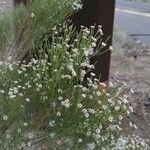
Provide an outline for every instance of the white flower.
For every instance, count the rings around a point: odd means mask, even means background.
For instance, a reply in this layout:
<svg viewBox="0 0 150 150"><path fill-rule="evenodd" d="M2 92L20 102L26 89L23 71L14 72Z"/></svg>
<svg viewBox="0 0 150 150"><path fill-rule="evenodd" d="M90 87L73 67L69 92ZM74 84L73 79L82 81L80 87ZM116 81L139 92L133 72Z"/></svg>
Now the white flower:
<svg viewBox="0 0 150 150"><path fill-rule="evenodd" d="M62 89L58 89L58 93L62 93Z"/></svg>
<svg viewBox="0 0 150 150"><path fill-rule="evenodd" d="M9 91L8 95L11 96L13 95L13 92Z"/></svg>
<svg viewBox="0 0 150 150"><path fill-rule="evenodd" d="M133 95L135 92L132 88L130 91Z"/></svg>
<svg viewBox="0 0 150 150"><path fill-rule="evenodd" d="M79 52L78 51L78 50L79 49L75 48L71 50L75 53Z"/></svg>
<svg viewBox="0 0 150 150"><path fill-rule="evenodd" d="M88 111L90 112L88 113L95 114L95 110L93 109L89 109Z"/></svg>
<svg viewBox="0 0 150 150"><path fill-rule="evenodd" d="M8 132L6 135L6 138L10 139L11 136Z"/></svg>
<svg viewBox="0 0 150 150"><path fill-rule="evenodd" d="M74 1L72 7L74 10L82 9L82 3L81 5L78 1Z"/></svg>
<svg viewBox="0 0 150 150"><path fill-rule="evenodd" d="M78 139L78 143L82 143L83 140L80 138Z"/></svg>
<svg viewBox="0 0 150 150"><path fill-rule="evenodd" d="M101 92L98 91L96 94L98 95L96 96L101 96Z"/></svg>
<svg viewBox="0 0 150 150"><path fill-rule="evenodd" d="M22 93L18 93L20 94L18 95L22 97L24 95Z"/></svg>
<svg viewBox="0 0 150 150"><path fill-rule="evenodd" d="M4 90L0 90L0 93L4 94L6 92Z"/></svg>
<svg viewBox="0 0 150 150"><path fill-rule="evenodd" d="M122 102L125 104L129 103L127 102L129 101L125 98L122 98Z"/></svg>
<svg viewBox="0 0 150 150"><path fill-rule="evenodd" d="M102 109L105 110L107 110L107 106L106 105L102 105Z"/></svg>
<svg viewBox="0 0 150 150"><path fill-rule="evenodd" d="M87 119L89 117L89 113L86 113L84 114Z"/></svg>
<svg viewBox="0 0 150 150"><path fill-rule="evenodd" d="M61 116L61 113L59 112L58 111L56 115L58 116Z"/></svg>
<svg viewBox="0 0 150 150"><path fill-rule="evenodd" d="M34 137L34 134L31 132L28 133L28 138L31 139Z"/></svg>
<svg viewBox="0 0 150 150"><path fill-rule="evenodd" d="M120 106L122 103L122 101L118 100L117 104L118 103Z"/></svg>
<svg viewBox="0 0 150 150"><path fill-rule="evenodd" d="M136 129L138 129L138 127L134 124L133 123L133 128Z"/></svg>
<svg viewBox="0 0 150 150"><path fill-rule="evenodd" d="M18 133L22 133L20 132L22 131L19 127L18 132Z"/></svg>
<svg viewBox="0 0 150 150"><path fill-rule="evenodd" d="M90 136L91 134L91 132L89 130L86 134L86 136Z"/></svg>
<svg viewBox="0 0 150 150"><path fill-rule="evenodd" d="M28 126L28 123L24 122L23 126L24 124L24 126Z"/></svg>
<svg viewBox="0 0 150 150"><path fill-rule="evenodd" d="M13 69L12 65L9 65L9 70L12 71L13 71L14 67Z"/></svg>
<svg viewBox="0 0 150 150"><path fill-rule="evenodd" d="M60 100L63 100L63 97L59 96L58 99L58 100L62 101Z"/></svg>
<svg viewBox="0 0 150 150"><path fill-rule="evenodd" d="M93 42L91 45L92 47L96 47L96 43Z"/></svg>
<svg viewBox="0 0 150 150"><path fill-rule="evenodd" d="M115 111L119 111L120 109L120 107L119 106L115 106Z"/></svg>
<svg viewBox="0 0 150 150"><path fill-rule="evenodd" d="M49 122L49 126L52 127L56 126L55 125L55 121L54 120L50 120Z"/></svg>
<svg viewBox="0 0 150 150"><path fill-rule="evenodd" d="M14 88L14 94L17 94L18 93L18 89L16 88Z"/></svg>
<svg viewBox="0 0 150 150"><path fill-rule="evenodd" d="M30 102L30 99L28 98L25 99L26 102Z"/></svg>
<svg viewBox="0 0 150 150"><path fill-rule="evenodd" d="M82 111L83 113L87 113L87 109L83 109Z"/></svg>
<svg viewBox="0 0 150 150"><path fill-rule="evenodd" d="M111 46L109 46L109 50L111 50L112 52L113 48L112 46Z"/></svg>
<svg viewBox="0 0 150 150"><path fill-rule="evenodd" d="M106 96L109 97L112 95L110 93L106 93Z"/></svg>
<svg viewBox="0 0 150 150"><path fill-rule="evenodd" d="M9 98L12 99L16 97L16 95L10 95Z"/></svg>
<svg viewBox="0 0 150 150"><path fill-rule="evenodd" d="M125 86L126 86L128 85L124 82L121 83Z"/></svg>
<svg viewBox="0 0 150 150"><path fill-rule="evenodd" d="M114 87L114 84L112 82L109 82L109 87L112 87L110 88Z"/></svg>
<svg viewBox="0 0 150 150"><path fill-rule="evenodd" d="M57 135L55 133L51 133L50 136L50 138L53 138Z"/></svg>
<svg viewBox="0 0 150 150"><path fill-rule="evenodd" d="M30 147L31 147L32 143L31 142L27 142L27 146Z"/></svg>
<svg viewBox="0 0 150 150"><path fill-rule="evenodd" d="M7 121L8 120L8 116L6 114L4 117L3 115L3 120Z"/></svg>
<svg viewBox="0 0 150 150"><path fill-rule="evenodd" d="M108 86L104 83L102 82L101 82L99 84L104 87Z"/></svg>
<svg viewBox="0 0 150 150"><path fill-rule="evenodd" d="M85 98L86 98L86 94L82 94L82 97Z"/></svg>
<svg viewBox="0 0 150 150"><path fill-rule="evenodd" d="M133 107L129 106L129 109L132 113L133 111Z"/></svg>
<svg viewBox="0 0 150 150"><path fill-rule="evenodd" d="M82 104L80 102L78 105L79 108L82 108Z"/></svg>
<svg viewBox="0 0 150 150"><path fill-rule="evenodd" d="M25 148L26 144L23 142L22 141L21 148Z"/></svg>
<svg viewBox="0 0 150 150"><path fill-rule="evenodd" d="M97 42L97 39L94 37L92 37L92 40L95 42Z"/></svg>
<svg viewBox="0 0 150 150"><path fill-rule="evenodd" d="M67 102L64 106L67 108L71 107L70 106L69 102L68 104Z"/></svg>
<svg viewBox="0 0 150 150"><path fill-rule="evenodd" d="M66 66L68 70L69 69L71 71L75 70L74 69L74 67L72 63L71 62Z"/></svg>
<svg viewBox="0 0 150 150"><path fill-rule="evenodd" d="M32 11L31 16L31 18L35 17L35 15Z"/></svg>
<svg viewBox="0 0 150 150"><path fill-rule="evenodd" d="M130 113L131 112L127 110L126 113L127 114L129 115Z"/></svg>
<svg viewBox="0 0 150 150"><path fill-rule="evenodd" d="M109 122L113 122L113 117L112 116L108 118L109 120Z"/></svg>
<svg viewBox="0 0 150 150"><path fill-rule="evenodd" d="M98 99L98 104L101 105L103 103L99 100Z"/></svg>
<svg viewBox="0 0 150 150"><path fill-rule="evenodd" d="M108 100L106 100L110 103L112 103L112 99L108 98Z"/></svg>
<svg viewBox="0 0 150 150"><path fill-rule="evenodd" d="M95 74L96 73L91 72L91 74L90 72L91 76L93 76L94 78Z"/></svg>
<svg viewBox="0 0 150 150"><path fill-rule="evenodd" d="M72 71L72 74L74 77L78 75L77 74L75 71Z"/></svg>
<svg viewBox="0 0 150 150"><path fill-rule="evenodd" d="M95 98L91 95L89 97L89 99L93 100L91 99Z"/></svg>
<svg viewBox="0 0 150 150"><path fill-rule="evenodd" d="M120 114L118 117L119 120L122 120L123 118Z"/></svg>
<svg viewBox="0 0 150 150"><path fill-rule="evenodd" d="M101 43L102 47L105 47L106 45L107 44L103 42Z"/></svg>
<svg viewBox="0 0 150 150"><path fill-rule="evenodd" d="M103 34L103 32L101 28L99 28L98 31L102 36Z"/></svg>
<svg viewBox="0 0 150 150"><path fill-rule="evenodd" d="M88 143L87 146L87 150L91 150L95 149L96 144L94 143Z"/></svg>
<svg viewBox="0 0 150 150"><path fill-rule="evenodd" d="M88 48L87 51L89 55L93 55L94 51L94 49L92 48Z"/></svg>
<svg viewBox="0 0 150 150"><path fill-rule="evenodd" d="M96 130L97 135L98 133L99 135L101 131L98 127Z"/></svg>
<svg viewBox="0 0 150 150"><path fill-rule="evenodd" d="M61 101L61 105L66 107L67 108L68 108L70 107L70 103L69 99L64 100L66 101Z"/></svg>
<svg viewBox="0 0 150 150"><path fill-rule="evenodd" d="M34 59L33 57L31 61L33 64L37 64L38 62L38 60ZM34 15L34 13L31 14Z"/></svg>
<svg viewBox="0 0 150 150"><path fill-rule="evenodd" d="M129 122L129 126L132 127L133 127L133 123L131 122Z"/></svg>
<svg viewBox="0 0 150 150"><path fill-rule="evenodd" d="M83 87L82 90L83 92L87 92L85 91L89 90L85 87Z"/></svg>
<svg viewBox="0 0 150 150"><path fill-rule="evenodd" d="M18 74L21 74L23 72L20 70L18 70Z"/></svg>
<svg viewBox="0 0 150 150"><path fill-rule="evenodd" d="M36 83L36 85L38 88L36 89L38 89L42 88L42 84ZM29 83L28 84L29 86Z"/></svg>

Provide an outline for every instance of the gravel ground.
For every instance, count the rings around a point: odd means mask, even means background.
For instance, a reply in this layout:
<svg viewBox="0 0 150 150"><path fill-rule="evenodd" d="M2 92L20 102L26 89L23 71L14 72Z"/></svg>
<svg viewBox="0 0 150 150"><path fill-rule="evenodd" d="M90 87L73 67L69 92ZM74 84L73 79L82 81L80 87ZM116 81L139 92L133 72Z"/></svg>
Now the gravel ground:
<svg viewBox="0 0 150 150"><path fill-rule="evenodd" d="M9 10L12 6L12 4L13 0L0 0L0 13L3 13Z"/></svg>
<svg viewBox="0 0 150 150"><path fill-rule="evenodd" d="M126 83L128 88L130 88L134 90L134 94L129 96L129 99L131 103L134 108L134 113L128 119L132 120L133 124L134 122L138 128L138 130L132 132L134 133L145 139L149 139L150 140L150 58L150 48L146 47L141 43L136 43L135 41L135 43L128 45L128 44L123 46L129 51L122 54L115 54L112 56L111 69L111 80L114 81L119 80Z"/></svg>

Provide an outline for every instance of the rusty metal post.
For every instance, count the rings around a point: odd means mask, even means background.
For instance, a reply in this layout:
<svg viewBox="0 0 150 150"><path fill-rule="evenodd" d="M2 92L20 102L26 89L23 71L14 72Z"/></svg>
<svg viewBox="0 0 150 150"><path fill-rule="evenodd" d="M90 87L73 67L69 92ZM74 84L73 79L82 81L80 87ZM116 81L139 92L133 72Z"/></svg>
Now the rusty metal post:
<svg viewBox="0 0 150 150"><path fill-rule="evenodd" d="M107 38L110 37L107 43L108 45L106 48L107 50L112 43L113 27L114 16L115 4L115 0L83 0L83 9L72 16L72 21L77 28L78 29L79 29L81 25L88 27L89 27L92 25L102 25L102 27L104 35L103 39L105 42ZM110 63L111 55L111 51L107 51L107 52L101 55L91 59L91 63L94 64L96 63L95 67L95 71L97 78L100 78L100 81L103 82L108 81L109 77Z"/></svg>

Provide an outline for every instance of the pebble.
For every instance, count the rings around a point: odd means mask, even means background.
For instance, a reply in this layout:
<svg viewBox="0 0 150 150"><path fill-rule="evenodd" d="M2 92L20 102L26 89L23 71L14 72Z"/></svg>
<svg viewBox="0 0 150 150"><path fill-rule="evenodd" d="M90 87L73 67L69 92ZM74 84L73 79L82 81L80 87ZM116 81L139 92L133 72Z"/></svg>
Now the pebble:
<svg viewBox="0 0 150 150"><path fill-rule="evenodd" d="M144 104L145 107L150 107L150 95L148 94L146 94Z"/></svg>

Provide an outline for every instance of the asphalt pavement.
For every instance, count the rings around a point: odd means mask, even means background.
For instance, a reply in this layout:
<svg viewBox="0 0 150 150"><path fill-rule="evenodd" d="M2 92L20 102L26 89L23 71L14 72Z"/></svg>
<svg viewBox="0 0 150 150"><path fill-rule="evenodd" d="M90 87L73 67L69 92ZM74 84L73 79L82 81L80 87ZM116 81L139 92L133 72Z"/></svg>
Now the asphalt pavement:
<svg viewBox="0 0 150 150"><path fill-rule="evenodd" d="M120 27L127 31L129 35L130 35L146 44L146 45L150 46L150 3L145 3L130 1L121 0L117 0L116 4L115 19L115 24L116 24Z"/></svg>

